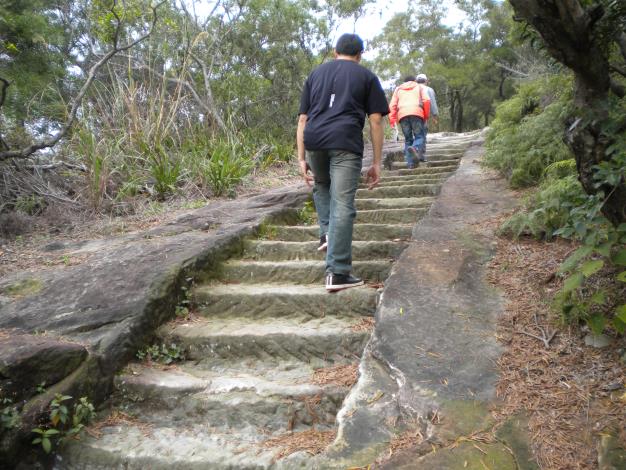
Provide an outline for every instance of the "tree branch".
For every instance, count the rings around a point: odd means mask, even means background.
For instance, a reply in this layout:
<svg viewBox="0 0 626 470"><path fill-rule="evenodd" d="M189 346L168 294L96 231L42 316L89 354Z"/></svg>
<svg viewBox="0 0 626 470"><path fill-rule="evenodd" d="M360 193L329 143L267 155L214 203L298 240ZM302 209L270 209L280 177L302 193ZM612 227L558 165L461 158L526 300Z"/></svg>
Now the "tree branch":
<svg viewBox="0 0 626 470"><path fill-rule="evenodd" d="M0 77L1 86L0 93L0 108L2 107L6 98L6 92L9 86L10 86L10 82L4 78Z"/></svg>
<svg viewBox="0 0 626 470"><path fill-rule="evenodd" d="M510 67L505 64L495 61L494 64L504 70L516 75L526 78L526 77L530 77L528 73L517 70Z"/></svg>
<svg viewBox="0 0 626 470"><path fill-rule="evenodd" d="M94 80L98 72L112 57L118 53L129 49L148 38L155 29L158 17L157 10L164 2L163 1L152 7L152 19L150 28L145 34L136 39L122 46L119 46L119 37L121 33L121 19L115 10L116 0L113 0L112 6L110 10L116 19L117 23L113 40L113 48L107 53L95 64L90 69L87 79L77 94L73 101L67 120L57 134L51 137L32 144L22 149L8 150L0 152L0 161L12 158L25 158L42 149L51 147L57 144L67 133L73 124L79 107L84 97Z"/></svg>

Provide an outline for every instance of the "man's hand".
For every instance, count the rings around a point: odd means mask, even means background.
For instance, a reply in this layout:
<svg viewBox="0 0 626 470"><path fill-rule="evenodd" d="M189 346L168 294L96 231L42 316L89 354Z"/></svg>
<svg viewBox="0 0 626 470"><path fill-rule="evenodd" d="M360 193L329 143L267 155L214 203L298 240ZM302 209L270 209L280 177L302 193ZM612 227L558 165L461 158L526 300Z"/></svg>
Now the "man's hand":
<svg viewBox="0 0 626 470"><path fill-rule="evenodd" d="M307 186L311 187L313 181L313 177L310 172L311 172L311 170L306 160L300 160L299 158L299 166L301 175L302 175Z"/></svg>
<svg viewBox="0 0 626 470"><path fill-rule="evenodd" d="M368 184L368 189L370 190L377 186L380 180L381 169L380 165L373 164L367 171L366 176L366 184Z"/></svg>
<svg viewBox="0 0 626 470"><path fill-rule="evenodd" d="M432 119L433 124L437 125L438 123L438 117L436 116L431 116L431 121Z"/></svg>

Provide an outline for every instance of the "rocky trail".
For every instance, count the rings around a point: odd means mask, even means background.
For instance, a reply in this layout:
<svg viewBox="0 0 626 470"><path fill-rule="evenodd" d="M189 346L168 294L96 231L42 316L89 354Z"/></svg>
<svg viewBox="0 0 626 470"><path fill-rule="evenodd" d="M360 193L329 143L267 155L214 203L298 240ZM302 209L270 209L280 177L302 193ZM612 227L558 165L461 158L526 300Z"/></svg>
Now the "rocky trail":
<svg viewBox="0 0 626 470"><path fill-rule="evenodd" d="M409 244L415 223L427 214L445 179L452 175L475 134L440 137L430 141L428 149L429 164L407 170L397 144L386 148L386 167L379 188L357 190L358 213L354 233L354 273L367 281L366 286L328 294L323 285L324 253L317 251L318 228L304 209L289 209L262 226L258 237L245 239L239 253L213 268L189 290L192 316L175 320L158 328L158 344L174 345L185 353L185 360L169 367L135 361L115 377L115 391L109 403L122 417L133 417L99 427L97 435L68 443L57 458L56 469L148 468L153 469L235 469L312 466L323 469L325 464L311 462L304 451L277 461L276 456L280 449L262 444L273 437L315 430L333 437L337 423L336 417L351 387L339 380L328 383L314 379L325 372L354 375L373 328L373 319L384 285L395 260Z"/></svg>

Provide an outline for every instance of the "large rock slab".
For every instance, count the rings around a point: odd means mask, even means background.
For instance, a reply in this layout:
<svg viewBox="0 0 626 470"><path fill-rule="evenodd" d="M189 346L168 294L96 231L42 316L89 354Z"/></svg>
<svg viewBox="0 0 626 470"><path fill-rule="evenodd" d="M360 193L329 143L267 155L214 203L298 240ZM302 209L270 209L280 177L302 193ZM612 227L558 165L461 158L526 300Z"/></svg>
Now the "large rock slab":
<svg viewBox="0 0 626 470"><path fill-rule="evenodd" d="M23 399L32 396L39 385L48 386L55 384L72 373L84 361L88 354L86 349L83 345L41 336L29 335L13 335L0 338L0 389L5 398L19 397Z"/></svg>
<svg viewBox="0 0 626 470"><path fill-rule="evenodd" d="M309 190L304 185L284 188L246 199L219 202L188 213L165 225L115 238L74 243L52 243L46 249L59 252L59 256L80 256L86 259L79 264L19 273L0 280L0 329L18 334L44 334L51 342L62 337L64 342L81 344L83 349L80 366L68 374L78 360L76 355L59 370L57 383L21 406L22 427L0 437L0 462L14 461L21 450L30 448L30 432L38 418L44 414L55 392L75 397L88 396L94 403L104 399L112 389L114 375L154 333L161 324L172 317L187 288L201 271L209 270L234 253L241 252L243 238L252 234L264 221L281 221L281 214L300 206L310 197ZM69 350L55 349L53 369L64 354L69 358ZM25 356L29 346L25 345L22 352ZM29 394L16 398L23 401ZM31 380L39 380L36 373Z"/></svg>

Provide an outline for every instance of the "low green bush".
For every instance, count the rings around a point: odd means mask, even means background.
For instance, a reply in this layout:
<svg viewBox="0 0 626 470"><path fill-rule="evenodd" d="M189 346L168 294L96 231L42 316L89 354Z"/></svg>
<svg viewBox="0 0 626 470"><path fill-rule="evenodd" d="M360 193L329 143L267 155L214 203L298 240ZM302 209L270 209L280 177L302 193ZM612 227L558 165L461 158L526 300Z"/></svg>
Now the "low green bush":
<svg viewBox="0 0 626 470"><path fill-rule="evenodd" d="M575 176L570 175L559 179L546 179L535 193L526 199L524 209L512 215L500 228L500 234L518 238L524 234L539 239L550 240L555 236L555 232L570 222L571 210L583 203L587 197Z"/></svg>
<svg viewBox="0 0 626 470"><path fill-rule="evenodd" d="M521 85L517 95L501 104L496 111L496 115L486 141L487 153L484 160L486 165L499 170L509 181L512 188L521 188L537 185L541 180L547 167L556 162L574 158L562 139L566 119L571 113L571 86L570 79L557 76Z"/></svg>

